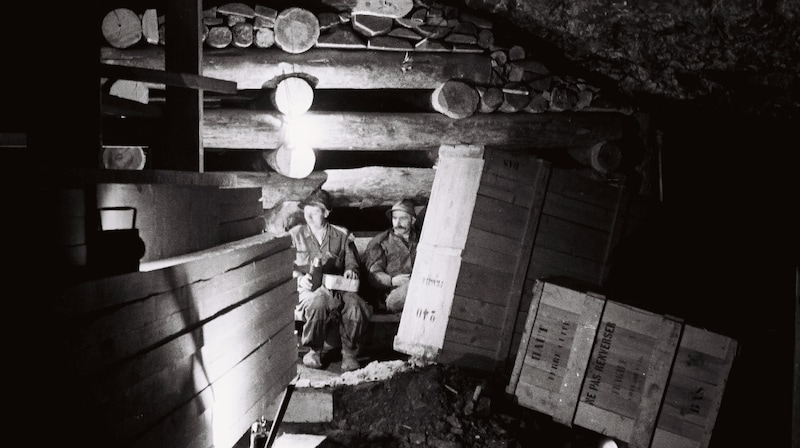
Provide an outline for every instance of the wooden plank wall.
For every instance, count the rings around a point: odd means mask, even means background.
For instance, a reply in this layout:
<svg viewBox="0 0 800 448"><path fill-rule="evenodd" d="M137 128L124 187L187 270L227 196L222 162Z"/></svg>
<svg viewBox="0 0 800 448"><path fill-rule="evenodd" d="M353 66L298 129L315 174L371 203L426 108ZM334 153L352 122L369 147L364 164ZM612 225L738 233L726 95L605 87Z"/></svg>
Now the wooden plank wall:
<svg viewBox="0 0 800 448"><path fill-rule="evenodd" d="M162 183L102 183L90 186L44 189L39 192L39 200L55 203L55 212L45 208L39 218L55 222L56 232L45 236L61 266L82 267L87 265L87 229L93 227L94 217L88 216L89 210L108 207L132 207L136 209L135 223L128 211L101 211L101 228L105 230L130 228L134 224L145 246L145 254L139 261L148 262L190 253L259 234L264 228L264 211L261 203L262 191L261 187L220 188L214 185L185 185Z"/></svg>
<svg viewBox="0 0 800 448"><path fill-rule="evenodd" d="M102 278L61 288L53 298L51 311L62 325L61 340L52 346L62 349L61 357L70 361L69 366L59 366L62 372L71 372L76 380L63 386L83 389L84 404L100 421L87 422L89 432L101 427L109 436L108 445L152 448L184 446L231 448L296 376L297 347L294 332L295 285L291 278L292 249L289 236L273 237L263 234L193 254L193 259L161 269Z"/></svg>

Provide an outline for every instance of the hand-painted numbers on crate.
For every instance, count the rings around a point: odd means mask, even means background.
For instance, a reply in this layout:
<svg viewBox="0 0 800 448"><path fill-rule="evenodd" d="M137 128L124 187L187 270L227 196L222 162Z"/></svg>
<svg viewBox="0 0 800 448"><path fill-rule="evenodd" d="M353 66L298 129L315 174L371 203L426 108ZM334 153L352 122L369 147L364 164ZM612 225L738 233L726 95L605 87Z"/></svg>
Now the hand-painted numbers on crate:
<svg viewBox="0 0 800 448"><path fill-rule="evenodd" d="M436 311L423 308L417 308L415 315L419 320L433 323L436 319Z"/></svg>
<svg viewBox="0 0 800 448"><path fill-rule="evenodd" d="M460 249L433 246L421 243L417 248L417 255L409 285L406 301L398 331L393 343L393 348L399 352L432 360L436 358L443 344L457 279L461 264Z"/></svg>

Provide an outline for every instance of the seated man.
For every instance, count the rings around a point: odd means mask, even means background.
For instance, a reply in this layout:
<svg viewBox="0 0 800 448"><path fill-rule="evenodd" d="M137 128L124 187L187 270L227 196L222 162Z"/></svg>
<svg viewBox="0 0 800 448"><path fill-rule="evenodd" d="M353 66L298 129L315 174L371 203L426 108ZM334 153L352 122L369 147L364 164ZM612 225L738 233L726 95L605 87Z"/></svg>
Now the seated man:
<svg viewBox="0 0 800 448"><path fill-rule="evenodd" d="M416 218L414 203L409 199L403 199L393 205L387 213L387 217L391 219L392 227L374 236L369 242L365 251L366 255L366 268L370 285L377 289L385 302L386 309L391 312L397 313L403 310L416 253L419 236L415 226Z"/></svg>
<svg viewBox="0 0 800 448"><path fill-rule="evenodd" d="M311 270L313 261L319 257L322 273L342 275L346 278L358 278L359 265L353 237L346 228L330 224L327 219L331 211L331 198L327 191L317 190L299 204L303 212L306 223L294 226L289 231L296 254L292 274L297 280L299 299L296 313L304 323L300 342L311 350L303 357L303 364L311 368L322 368L321 355L328 335L338 333L341 339L342 371L350 371L360 367L356 359L367 322L372 312L370 307L357 293L344 291L328 290L324 285L313 288ZM333 341L333 346L339 342Z"/></svg>

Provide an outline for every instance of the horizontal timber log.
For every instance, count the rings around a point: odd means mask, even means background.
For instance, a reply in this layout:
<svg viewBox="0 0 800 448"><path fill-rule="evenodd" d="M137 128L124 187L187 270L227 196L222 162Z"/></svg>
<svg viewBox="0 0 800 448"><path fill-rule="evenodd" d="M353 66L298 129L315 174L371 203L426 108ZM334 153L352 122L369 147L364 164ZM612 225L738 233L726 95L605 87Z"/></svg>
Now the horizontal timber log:
<svg viewBox="0 0 800 448"><path fill-rule="evenodd" d="M321 186L333 195L333 207L361 207L391 206L398 197L411 198L415 200L418 205L426 204L429 200L435 172L434 168L382 167L373 166L351 169L326 169L327 181Z"/></svg>
<svg viewBox="0 0 800 448"><path fill-rule="evenodd" d="M593 144L599 141L621 138L626 128L633 123L628 116L612 113L477 114L467 118L455 120L438 113L355 113L311 112L295 118L301 119L303 128L309 130L305 133L306 143L315 149L328 150L411 150L446 144L469 144L541 149L573 147ZM270 149L280 147L284 142L284 117L276 112L229 109L205 110L203 126L203 141L206 148L252 149Z"/></svg>
<svg viewBox="0 0 800 448"><path fill-rule="evenodd" d="M301 54L289 54L277 49L264 49L260 51L249 51L245 49L228 48L204 53L202 59L202 73L206 77L235 82L240 89L274 88L287 73L304 73L314 80L313 87L317 89L338 88L381 89L434 89L449 79L461 79L480 84L488 83L491 70L491 60L488 55L467 53L410 53L409 60L405 60L406 52L360 51L313 48ZM163 70L165 61L163 47L121 50L104 46L101 50L101 63Z"/></svg>

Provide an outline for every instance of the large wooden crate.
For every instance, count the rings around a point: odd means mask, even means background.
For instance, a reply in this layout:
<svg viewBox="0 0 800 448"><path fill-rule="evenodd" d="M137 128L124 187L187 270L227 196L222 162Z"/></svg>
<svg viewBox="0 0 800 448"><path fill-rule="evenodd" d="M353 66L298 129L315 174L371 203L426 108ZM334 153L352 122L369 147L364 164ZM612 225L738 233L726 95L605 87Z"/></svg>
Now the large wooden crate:
<svg viewBox="0 0 800 448"><path fill-rule="evenodd" d="M611 301L607 301L595 340L573 422L577 425L626 442L631 446L647 447L653 433L658 412L666 387L669 374L678 347L682 323L673 319Z"/></svg>
<svg viewBox="0 0 800 448"><path fill-rule="evenodd" d="M707 448L737 347L736 340L682 323L676 318L660 315L539 279L534 289L534 296L507 391L523 406L552 416L555 421L570 426L579 426L626 442L630 448Z"/></svg>
<svg viewBox="0 0 800 448"><path fill-rule="evenodd" d="M727 337L688 325L685 325L652 442L652 448L704 448L708 446L714 426L731 366L737 350L737 342Z"/></svg>
<svg viewBox="0 0 800 448"><path fill-rule="evenodd" d="M525 327L523 339L520 344L511 380L506 391L516 396L519 403L529 408L552 416L556 421L571 426L580 389L605 302L604 298L588 293L583 293L549 282L536 282L534 297Z"/></svg>

